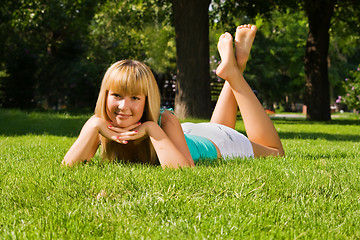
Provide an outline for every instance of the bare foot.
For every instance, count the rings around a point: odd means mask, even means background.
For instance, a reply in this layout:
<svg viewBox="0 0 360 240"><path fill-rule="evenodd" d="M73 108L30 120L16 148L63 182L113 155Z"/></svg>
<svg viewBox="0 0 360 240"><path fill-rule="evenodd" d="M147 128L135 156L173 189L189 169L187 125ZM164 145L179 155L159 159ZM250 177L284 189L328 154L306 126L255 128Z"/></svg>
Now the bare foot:
<svg viewBox="0 0 360 240"><path fill-rule="evenodd" d="M242 25L238 27L237 28L235 36L235 51L237 64L241 72L245 70L248 59L253 42L256 34L257 28L255 25L248 24L246 25Z"/></svg>
<svg viewBox="0 0 360 240"><path fill-rule="evenodd" d="M221 62L219 66L217 67L216 72L217 76L218 76L226 80L228 80L229 76L233 75L234 72L239 70L235 57L233 49L233 41L232 37L230 33L226 32L220 36L219 41L217 46L221 58Z"/></svg>

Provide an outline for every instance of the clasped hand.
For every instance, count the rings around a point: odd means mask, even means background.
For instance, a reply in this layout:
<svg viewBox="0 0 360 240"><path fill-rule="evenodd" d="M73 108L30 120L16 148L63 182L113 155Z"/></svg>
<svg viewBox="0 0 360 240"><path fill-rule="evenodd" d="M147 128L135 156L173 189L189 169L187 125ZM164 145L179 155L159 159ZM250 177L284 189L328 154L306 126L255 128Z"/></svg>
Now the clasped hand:
<svg viewBox="0 0 360 240"><path fill-rule="evenodd" d="M145 126L139 122L139 123L131 125L131 126L124 128L119 127L115 126L112 124L108 125L108 129L110 129L115 135L111 139L115 141L122 144L127 144L129 140L134 140L141 139L145 136L147 135L146 132Z"/></svg>
<svg viewBox="0 0 360 240"><path fill-rule="evenodd" d="M114 124L106 122L105 120L100 120L100 124L98 124L98 129L100 134L106 138L113 141L123 144L127 144L129 142L127 141L136 140L140 140L147 136L147 132L146 127L147 123L137 123L124 128L119 127L114 125Z"/></svg>

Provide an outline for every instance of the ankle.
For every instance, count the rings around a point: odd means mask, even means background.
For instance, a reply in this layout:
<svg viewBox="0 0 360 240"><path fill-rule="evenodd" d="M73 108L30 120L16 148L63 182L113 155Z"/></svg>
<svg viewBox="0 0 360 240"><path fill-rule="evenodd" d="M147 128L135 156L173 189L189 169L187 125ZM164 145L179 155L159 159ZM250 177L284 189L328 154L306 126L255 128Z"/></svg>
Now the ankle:
<svg viewBox="0 0 360 240"><path fill-rule="evenodd" d="M243 72L237 65L233 67L232 71L229 71L228 78L229 80L227 81L232 81L234 78L236 82L239 77L241 77L239 78L243 77Z"/></svg>

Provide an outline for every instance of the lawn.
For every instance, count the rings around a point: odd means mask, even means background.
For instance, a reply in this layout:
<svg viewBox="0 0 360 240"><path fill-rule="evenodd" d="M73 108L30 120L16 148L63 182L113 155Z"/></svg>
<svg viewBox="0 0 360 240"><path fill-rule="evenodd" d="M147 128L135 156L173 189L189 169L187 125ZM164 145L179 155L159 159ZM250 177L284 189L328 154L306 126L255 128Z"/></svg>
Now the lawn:
<svg viewBox="0 0 360 240"><path fill-rule="evenodd" d="M61 160L75 139L89 115L76 115L49 113L26 112L0 109L0 239L195 239L360 239L360 117L355 115L336 115L332 122L309 122L304 119L273 119L282 140L287 156L256 159L237 159L212 162L202 162L192 169L164 170L160 167L141 165L127 165L120 163L102 163L97 155L91 163L70 169L60 167ZM240 132L245 130L239 120L237 128Z"/></svg>

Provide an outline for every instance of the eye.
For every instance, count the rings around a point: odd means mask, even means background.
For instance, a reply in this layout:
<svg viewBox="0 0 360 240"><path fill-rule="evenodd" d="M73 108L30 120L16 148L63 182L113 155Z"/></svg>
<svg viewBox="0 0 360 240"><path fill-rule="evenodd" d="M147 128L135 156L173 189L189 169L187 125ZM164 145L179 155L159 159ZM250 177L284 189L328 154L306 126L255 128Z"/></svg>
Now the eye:
<svg viewBox="0 0 360 240"><path fill-rule="evenodd" d="M140 97L136 96L132 96L132 100L140 100Z"/></svg>
<svg viewBox="0 0 360 240"><path fill-rule="evenodd" d="M119 94L114 92L113 91L110 95L117 98L120 98L122 96Z"/></svg>

